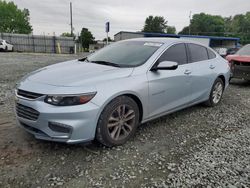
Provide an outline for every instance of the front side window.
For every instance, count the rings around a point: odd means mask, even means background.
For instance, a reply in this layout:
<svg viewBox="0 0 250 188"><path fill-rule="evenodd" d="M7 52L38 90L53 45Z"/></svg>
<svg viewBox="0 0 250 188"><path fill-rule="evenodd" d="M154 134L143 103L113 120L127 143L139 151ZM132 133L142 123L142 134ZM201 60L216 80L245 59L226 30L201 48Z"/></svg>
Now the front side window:
<svg viewBox="0 0 250 188"><path fill-rule="evenodd" d="M180 65L188 63L187 62L187 57L185 44L181 43L183 44L176 44L167 49L158 60L158 63L164 61L171 61L176 62Z"/></svg>
<svg viewBox="0 0 250 188"><path fill-rule="evenodd" d="M200 45L194 44L188 44L190 56L191 63L194 62L202 61L207 60L208 60L208 57L207 48L204 47Z"/></svg>
<svg viewBox="0 0 250 188"><path fill-rule="evenodd" d="M104 48L98 51L92 55L87 58L89 62L108 62L116 65L122 67L133 67L138 66L145 63L163 44L163 43L154 42L136 41L121 41L123 42L118 42Z"/></svg>

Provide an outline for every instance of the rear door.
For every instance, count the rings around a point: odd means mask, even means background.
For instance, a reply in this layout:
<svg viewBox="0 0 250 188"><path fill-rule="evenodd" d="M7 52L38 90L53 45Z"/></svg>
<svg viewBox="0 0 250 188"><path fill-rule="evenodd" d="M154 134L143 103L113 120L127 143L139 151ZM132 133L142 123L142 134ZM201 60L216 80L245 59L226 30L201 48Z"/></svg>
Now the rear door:
<svg viewBox="0 0 250 188"><path fill-rule="evenodd" d="M198 101L205 100L209 95L212 85L214 81L215 74L214 70L216 66L216 61L215 63L214 59L216 56L212 51L203 46L197 44L193 44L189 43L188 45L187 43L188 49L189 62L191 73L190 72L191 80L191 88L192 90L191 103Z"/></svg>
<svg viewBox="0 0 250 188"><path fill-rule="evenodd" d="M184 43L178 43L180 44L175 44L168 48L161 56L156 63L164 61L173 61L178 63L178 68L175 70L165 70L149 71L147 74L149 85L149 109L150 117L156 116L165 112L173 110L186 104L190 101L191 90L189 77L189 73L187 69L188 64L187 63L187 51L186 47Z"/></svg>

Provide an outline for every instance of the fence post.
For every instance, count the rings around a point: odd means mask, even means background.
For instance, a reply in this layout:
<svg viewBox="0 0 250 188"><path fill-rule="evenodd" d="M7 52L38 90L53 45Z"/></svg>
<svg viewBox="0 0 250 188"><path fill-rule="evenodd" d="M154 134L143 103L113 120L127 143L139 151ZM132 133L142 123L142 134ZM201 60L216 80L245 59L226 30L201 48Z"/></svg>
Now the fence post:
<svg viewBox="0 0 250 188"><path fill-rule="evenodd" d="M46 47L46 38L44 34L44 41L45 53L47 52Z"/></svg>
<svg viewBox="0 0 250 188"><path fill-rule="evenodd" d="M32 35L33 48L33 52L35 53L35 46L34 39L34 35Z"/></svg>
<svg viewBox="0 0 250 188"><path fill-rule="evenodd" d="M53 36L53 41L54 53L56 53L56 38L57 37Z"/></svg>

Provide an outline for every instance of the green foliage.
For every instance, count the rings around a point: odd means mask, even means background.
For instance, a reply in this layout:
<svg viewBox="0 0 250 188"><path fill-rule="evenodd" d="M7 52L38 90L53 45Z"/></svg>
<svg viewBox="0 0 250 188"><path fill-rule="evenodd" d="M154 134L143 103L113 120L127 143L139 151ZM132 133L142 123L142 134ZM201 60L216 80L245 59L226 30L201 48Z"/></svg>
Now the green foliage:
<svg viewBox="0 0 250 188"><path fill-rule="evenodd" d="M236 15L232 17L226 17L224 18L220 16L216 16L203 13L197 14L194 15L189 26L184 27L181 32L178 33L180 34L189 34L189 28L190 30L190 34L193 35L223 36L228 37L238 37L241 39L241 43L243 44L250 43L250 12L245 13L247 14L242 14Z"/></svg>
<svg viewBox="0 0 250 188"><path fill-rule="evenodd" d="M245 14L234 15L236 16L232 17L225 18L226 28L225 28L227 37L228 36L237 37L241 38L241 43L244 44L250 43L250 12L248 12L244 15Z"/></svg>
<svg viewBox="0 0 250 188"><path fill-rule="evenodd" d="M162 33L175 34L176 32L176 28L173 26L169 26L168 27L167 22L164 17L160 16L153 16L151 15L147 17L145 21L144 28L143 27L142 32L147 32Z"/></svg>
<svg viewBox="0 0 250 188"><path fill-rule="evenodd" d="M176 34L176 28L173 26L168 26L167 29L167 34Z"/></svg>
<svg viewBox="0 0 250 188"><path fill-rule="evenodd" d="M63 33L59 36L65 37L75 37L74 33L73 36L70 34L72 33L65 32Z"/></svg>
<svg viewBox="0 0 250 188"><path fill-rule="evenodd" d="M108 36L108 41L110 42L114 41L109 37ZM103 41L106 42L107 40L107 38L104 38Z"/></svg>
<svg viewBox="0 0 250 188"><path fill-rule="evenodd" d="M82 28L81 33L79 38L80 42L81 43L83 48L87 48L87 49L89 48L89 44L93 44L95 43L94 39L95 39L90 31L86 28Z"/></svg>
<svg viewBox="0 0 250 188"><path fill-rule="evenodd" d="M155 17L151 15L150 16L146 18L144 27L142 31L144 32L148 32L163 33L167 30L167 21L163 18L165 17L159 16L155 16Z"/></svg>
<svg viewBox="0 0 250 188"><path fill-rule="evenodd" d="M225 25L224 18L220 16L214 15L216 16L203 13L199 13L201 14L197 14L193 15L190 26L188 27L186 27L179 33L182 34L189 34L189 27L190 27L191 34L196 35L212 35L223 36L224 34L224 29Z"/></svg>
<svg viewBox="0 0 250 188"><path fill-rule="evenodd" d="M0 32L12 33L29 34L33 31L31 24L30 26L29 10L27 9L20 10L13 2L8 2L1 0L0 1Z"/></svg>

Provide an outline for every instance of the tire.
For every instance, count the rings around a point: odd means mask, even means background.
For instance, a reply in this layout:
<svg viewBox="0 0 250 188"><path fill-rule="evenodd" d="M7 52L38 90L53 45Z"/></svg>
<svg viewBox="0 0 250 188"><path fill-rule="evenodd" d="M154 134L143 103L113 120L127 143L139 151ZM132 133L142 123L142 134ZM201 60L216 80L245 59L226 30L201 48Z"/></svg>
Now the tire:
<svg viewBox="0 0 250 188"><path fill-rule="evenodd" d="M224 90L224 83L222 79L221 78L217 78L214 83L211 90L209 98L204 104L209 107L213 107L219 104L222 98Z"/></svg>
<svg viewBox="0 0 250 188"><path fill-rule="evenodd" d="M121 96L112 100L104 109L99 118L96 131L96 140L102 144L108 147L111 147L121 145L128 141L131 137L133 137L139 124L139 109L135 101L129 97L125 96Z"/></svg>

